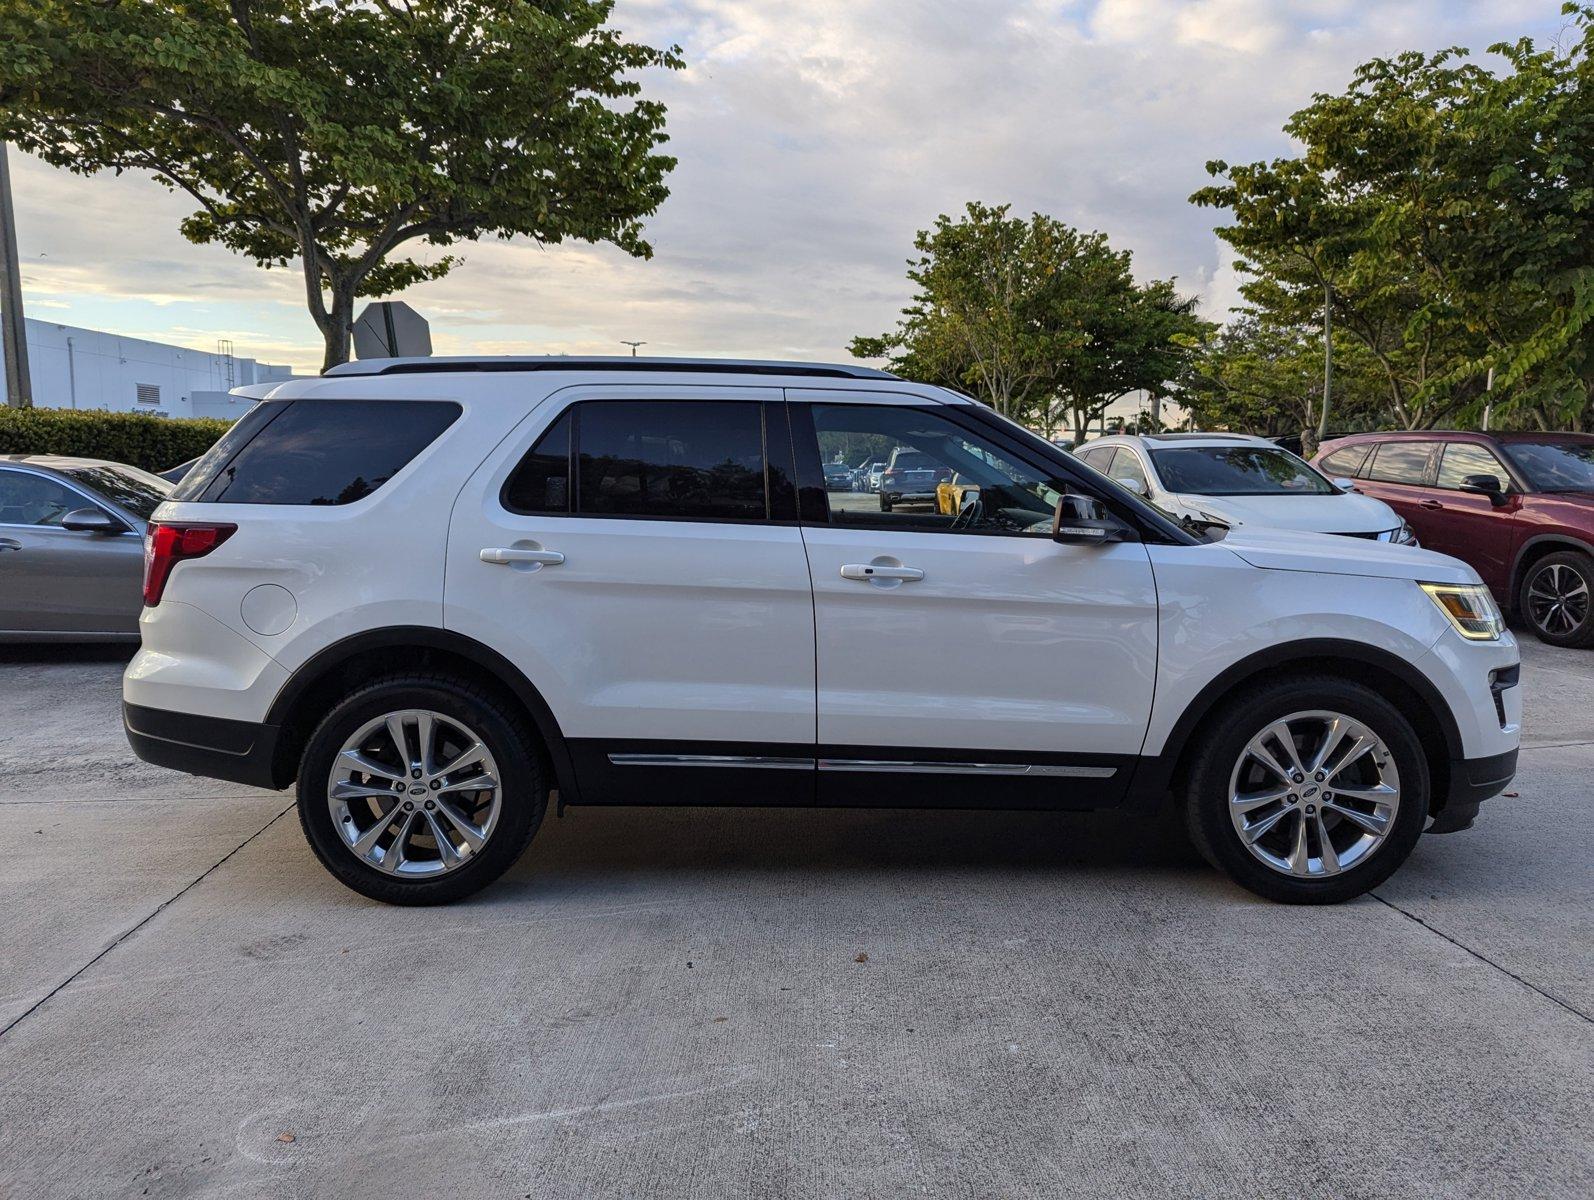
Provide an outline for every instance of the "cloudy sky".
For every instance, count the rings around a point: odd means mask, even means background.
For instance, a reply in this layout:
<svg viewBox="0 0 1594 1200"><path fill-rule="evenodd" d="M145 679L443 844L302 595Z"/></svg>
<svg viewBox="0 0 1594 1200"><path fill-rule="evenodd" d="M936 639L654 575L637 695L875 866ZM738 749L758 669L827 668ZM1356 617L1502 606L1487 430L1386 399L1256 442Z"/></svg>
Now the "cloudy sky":
<svg viewBox="0 0 1594 1200"><path fill-rule="evenodd" d="M680 158L669 200L648 226L657 254L650 262L586 245L544 249L521 242L467 244L454 274L403 296L432 319L436 352L621 353L620 338L646 339L646 353L838 359L852 335L886 330L908 297L903 265L915 230L975 199L1049 213L1133 250L1138 276L1174 276L1216 316L1235 301L1234 282L1211 231L1215 215L1187 204L1210 158L1244 161L1288 151L1280 125L1317 90L1341 90L1357 62L1404 49L1567 37L1557 0L619 0L614 23L644 42L681 45L689 68L649 80L650 92L668 104L672 151ZM176 231L189 205L144 178L76 177L18 155L12 160L29 316L209 349L229 337L239 353L314 371L322 352L292 271L264 271L218 248L190 246Z"/></svg>

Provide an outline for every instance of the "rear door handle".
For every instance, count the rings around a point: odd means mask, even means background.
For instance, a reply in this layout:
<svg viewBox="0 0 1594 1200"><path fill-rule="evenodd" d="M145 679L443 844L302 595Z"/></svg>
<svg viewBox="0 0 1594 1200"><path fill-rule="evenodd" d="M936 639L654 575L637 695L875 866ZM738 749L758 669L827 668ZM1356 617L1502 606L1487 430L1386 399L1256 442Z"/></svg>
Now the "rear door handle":
<svg viewBox="0 0 1594 1200"><path fill-rule="evenodd" d="M494 547L481 549L479 556L484 563L506 565L525 563L552 566L564 563L566 558L563 553L551 550Z"/></svg>
<svg viewBox="0 0 1594 1200"><path fill-rule="evenodd" d="M21 542L13 539L5 538L0 538L0 551L8 551L6 550L20 551L22 547Z"/></svg>
<svg viewBox="0 0 1594 1200"><path fill-rule="evenodd" d="M918 581L925 579L925 572L921 569L903 566L890 566L871 564L847 564L840 567L840 574L843 579L866 581L875 580Z"/></svg>
<svg viewBox="0 0 1594 1200"><path fill-rule="evenodd" d="M1425 509L1441 509L1445 506L1441 502L1430 499L1425 499L1420 502L1419 506Z"/></svg>

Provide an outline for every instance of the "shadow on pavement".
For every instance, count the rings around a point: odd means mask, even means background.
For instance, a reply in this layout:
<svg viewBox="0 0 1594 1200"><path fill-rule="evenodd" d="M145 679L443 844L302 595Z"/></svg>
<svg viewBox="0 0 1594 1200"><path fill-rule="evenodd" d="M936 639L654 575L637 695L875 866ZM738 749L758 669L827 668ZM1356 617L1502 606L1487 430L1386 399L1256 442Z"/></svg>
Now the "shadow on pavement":
<svg viewBox="0 0 1594 1200"><path fill-rule="evenodd" d="M0 643L0 664L21 664L52 665L64 663L127 663L139 649L137 643L24 643L8 644Z"/></svg>

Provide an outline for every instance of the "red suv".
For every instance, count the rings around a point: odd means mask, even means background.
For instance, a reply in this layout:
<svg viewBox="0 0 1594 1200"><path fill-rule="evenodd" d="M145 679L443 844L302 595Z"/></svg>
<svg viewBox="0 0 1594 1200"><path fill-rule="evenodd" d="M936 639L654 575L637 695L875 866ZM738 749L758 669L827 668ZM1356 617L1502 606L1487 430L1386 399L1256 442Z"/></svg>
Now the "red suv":
<svg viewBox="0 0 1594 1200"><path fill-rule="evenodd" d="M1559 433L1493 433L1420 431L1355 435L1325 442L1313 462L1327 476L1355 481L1355 489L1385 501L1412 526L1423 547L1458 557L1476 569L1503 607L1516 612L1544 642L1564 646L1594 645L1594 435Z"/></svg>

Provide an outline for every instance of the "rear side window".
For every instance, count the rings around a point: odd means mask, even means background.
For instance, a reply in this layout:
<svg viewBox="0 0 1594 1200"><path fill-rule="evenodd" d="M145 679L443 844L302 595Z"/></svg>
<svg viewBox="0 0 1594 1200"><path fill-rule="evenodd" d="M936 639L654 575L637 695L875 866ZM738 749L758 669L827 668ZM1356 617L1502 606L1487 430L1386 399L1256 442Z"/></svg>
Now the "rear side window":
<svg viewBox="0 0 1594 1200"><path fill-rule="evenodd" d="M1324 458L1319 467L1322 472L1333 477L1354 478L1362 467L1368 455L1369 447L1365 445L1354 445L1334 452Z"/></svg>
<svg viewBox="0 0 1594 1200"><path fill-rule="evenodd" d="M1419 485L1426 481L1428 463L1431 456L1431 443L1411 442L1386 442L1378 444L1366 476L1369 480Z"/></svg>
<svg viewBox="0 0 1594 1200"><path fill-rule="evenodd" d="M299 399L263 402L241 419L180 483L170 499L225 503L292 505L343 505L368 496L404 467L460 415L459 404L433 401Z"/></svg>
<svg viewBox="0 0 1594 1200"><path fill-rule="evenodd" d="M506 484L502 502L510 511L685 520L765 520L770 516L764 448L764 410L757 401L589 401L572 406L533 446ZM788 474L777 472L774 483L787 494L792 489Z"/></svg>

